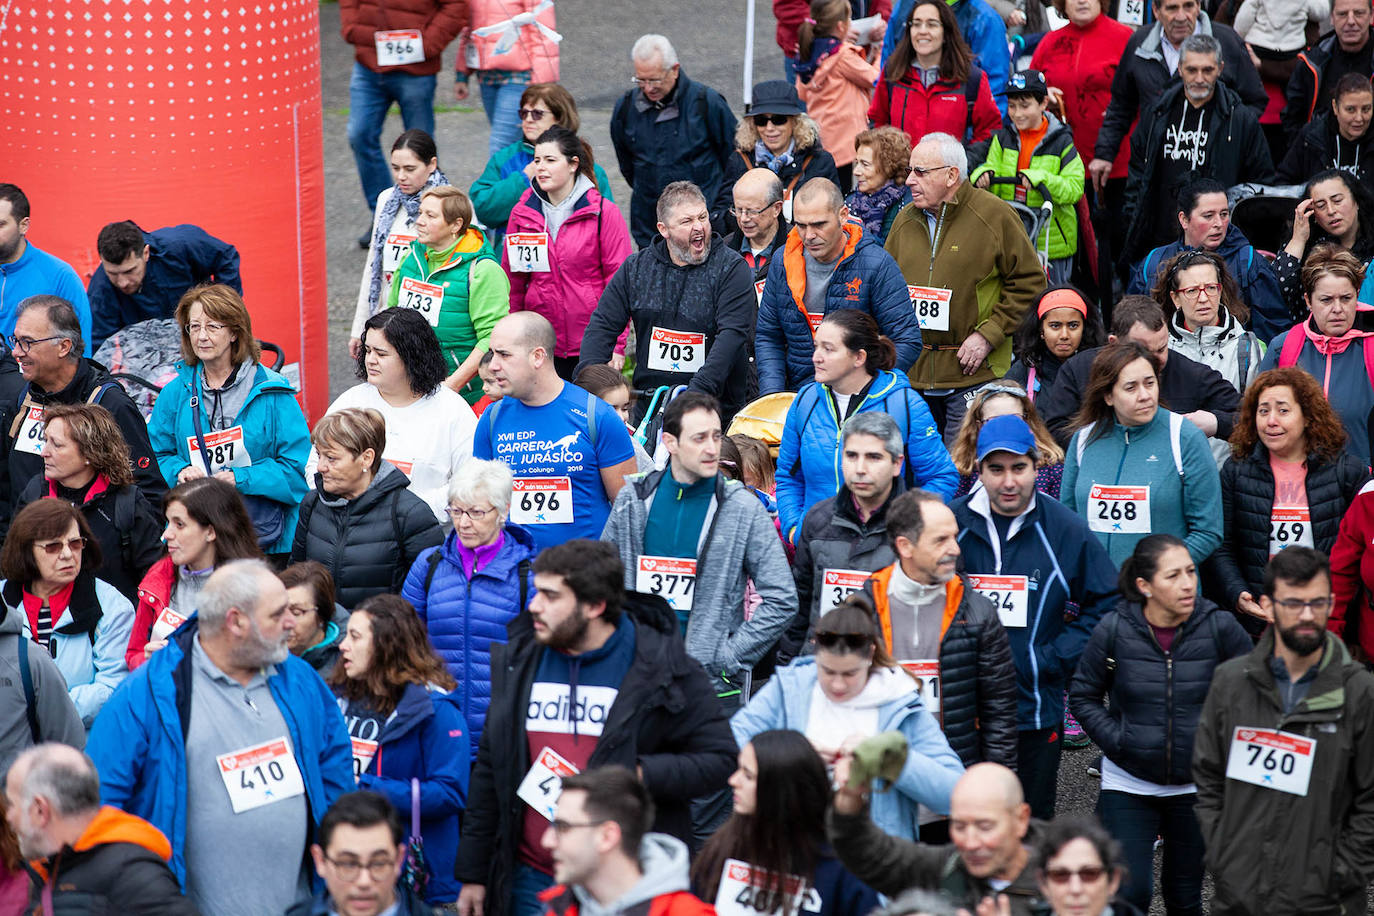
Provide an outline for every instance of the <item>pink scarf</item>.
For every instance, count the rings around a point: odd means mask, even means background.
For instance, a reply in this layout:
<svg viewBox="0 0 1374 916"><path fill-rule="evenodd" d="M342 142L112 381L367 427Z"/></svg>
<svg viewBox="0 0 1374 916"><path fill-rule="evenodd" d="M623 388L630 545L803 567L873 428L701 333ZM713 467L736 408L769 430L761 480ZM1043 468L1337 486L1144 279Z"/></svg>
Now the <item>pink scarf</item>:
<svg viewBox="0 0 1374 916"><path fill-rule="evenodd" d="M1359 329L1353 326L1344 334L1339 337L1333 337L1322 334L1315 329L1315 318L1310 318L1300 325L1307 338L1319 352L1327 356L1337 355L1345 351L1350 344L1356 340L1367 337L1374 336L1374 332ZM1357 319L1360 312L1374 313L1374 306L1360 304L1357 308Z"/></svg>

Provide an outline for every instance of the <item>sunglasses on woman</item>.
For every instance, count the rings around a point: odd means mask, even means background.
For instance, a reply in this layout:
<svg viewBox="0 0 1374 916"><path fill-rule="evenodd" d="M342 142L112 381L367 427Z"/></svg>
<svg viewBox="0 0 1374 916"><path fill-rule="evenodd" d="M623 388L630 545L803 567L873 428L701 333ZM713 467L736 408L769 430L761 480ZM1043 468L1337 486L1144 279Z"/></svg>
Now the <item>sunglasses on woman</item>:
<svg viewBox="0 0 1374 916"><path fill-rule="evenodd" d="M36 543L35 546L41 549L49 556L58 556L66 546L72 553L80 553L87 544L87 540L84 536L67 540L60 540L48 542Z"/></svg>
<svg viewBox="0 0 1374 916"><path fill-rule="evenodd" d="M1043 873L1049 882L1058 885L1068 884L1076 874L1083 884L1092 884L1100 880L1107 870L1101 866L1085 866L1076 870L1062 867L1046 869Z"/></svg>
<svg viewBox="0 0 1374 916"><path fill-rule="evenodd" d="M851 651L861 651L874 645L873 638L863 634L841 633L818 632L815 637L818 646L831 651L842 646Z"/></svg>
<svg viewBox="0 0 1374 916"><path fill-rule="evenodd" d="M768 124L779 126L787 124L791 116L779 114L758 114L753 116L753 123L757 128L761 128Z"/></svg>

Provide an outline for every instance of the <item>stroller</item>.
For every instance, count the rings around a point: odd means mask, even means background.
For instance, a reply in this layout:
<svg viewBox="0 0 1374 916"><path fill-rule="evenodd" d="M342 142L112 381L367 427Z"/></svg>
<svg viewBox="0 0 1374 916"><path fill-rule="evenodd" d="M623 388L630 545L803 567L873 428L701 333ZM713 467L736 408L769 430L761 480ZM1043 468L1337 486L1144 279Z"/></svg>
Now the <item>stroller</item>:
<svg viewBox="0 0 1374 916"><path fill-rule="evenodd" d="M1013 208L1021 220L1033 247L1037 245L1037 241L1053 216L1054 201L1045 185L1041 183L1033 187L1042 197L1042 205L1037 209L1013 200L1004 202ZM1036 249L1043 270L1048 273L1049 251L1049 232L1044 232L1044 244ZM989 185L1017 185L1019 180L1015 177L1005 176L990 176Z"/></svg>
<svg viewBox="0 0 1374 916"><path fill-rule="evenodd" d="M123 386L146 420L150 418L158 394L165 385L175 377L177 362L182 359L181 344L182 331L172 318L150 319L126 326L107 339L95 353L94 360L108 369L111 376ZM259 340L263 352L273 354L269 368L280 371L285 362L284 353L279 345Z"/></svg>
<svg viewBox="0 0 1374 916"><path fill-rule="evenodd" d="M1227 191L1228 203L1231 208L1231 220L1257 250L1272 260L1291 236L1295 205L1303 193L1303 185L1272 186L1248 183L1235 186Z"/></svg>

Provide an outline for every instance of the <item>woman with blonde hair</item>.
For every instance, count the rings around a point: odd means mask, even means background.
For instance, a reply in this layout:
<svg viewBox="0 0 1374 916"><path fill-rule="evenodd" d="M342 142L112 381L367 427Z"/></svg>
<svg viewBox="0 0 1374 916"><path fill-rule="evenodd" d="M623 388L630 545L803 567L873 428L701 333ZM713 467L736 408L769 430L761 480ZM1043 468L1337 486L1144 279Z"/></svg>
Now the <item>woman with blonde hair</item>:
<svg viewBox="0 0 1374 916"><path fill-rule="evenodd" d="M294 564L310 559L321 563L333 578L338 602L350 610L367 597L384 592L398 593L410 566L422 551L443 541L440 527L428 505L409 490L409 477L382 458L386 441L385 421L379 411L363 408L350 408L324 416L317 424L311 438L318 455L315 489L305 497L290 557Z"/></svg>
<svg viewBox="0 0 1374 916"><path fill-rule="evenodd" d="M1034 435L1038 451L1036 489L1058 500L1063 470L1064 452L1056 443L1023 387L1012 381L1004 379L982 387L969 405L950 450L950 457L960 475L960 482L954 499L969 493L978 483L977 460L977 439L984 423L995 416L1016 415L1024 419Z"/></svg>
<svg viewBox="0 0 1374 916"><path fill-rule="evenodd" d="M309 431L293 385L283 375L261 364L261 348L253 335L251 319L242 297L228 286L218 284L193 288L181 298L174 317L182 332L182 361L177 364L177 375L159 394L149 424L149 435L162 472L169 486L211 475L235 487L242 496L264 552L284 555L293 540L298 504L307 491L304 470L309 451Z"/></svg>
<svg viewBox="0 0 1374 916"><path fill-rule="evenodd" d="M394 273L386 306L415 309L435 330L450 374L444 383L472 405L483 396L478 371L493 327L510 310L510 284L499 258L482 232L473 225L473 206L466 193L452 186L440 186L423 193L415 226L417 236Z"/></svg>

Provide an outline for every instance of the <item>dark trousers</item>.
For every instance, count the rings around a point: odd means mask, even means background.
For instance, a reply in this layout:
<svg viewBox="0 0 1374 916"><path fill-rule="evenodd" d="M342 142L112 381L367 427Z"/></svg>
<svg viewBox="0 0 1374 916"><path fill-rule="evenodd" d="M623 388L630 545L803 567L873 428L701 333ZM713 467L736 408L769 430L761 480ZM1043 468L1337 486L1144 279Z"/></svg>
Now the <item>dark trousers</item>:
<svg viewBox="0 0 1374 916"><path fill-rule="evenodd" d="M1032 817L1042 820L1051 820L1054 816L1058 773L1062 749L1062 728L1018 731L1018 774L1026 802L1030 805Z"/></svg>
<svg viewBox="0 0 1374 916"><path fill-rule="evenodd" d="M947 449L957 437L964 417L971 402L984 385L992 383L984 382L967 387L955 389L947 395L934 395L924 391L920 392L932 414L936 430L940 433Z"/></svg>
<svg viewBox="0 0 1374 916"><path fill-rule="evenodd" d="M1153 891L1153 850L1156 837L1163 838L1163 860L1161 876L1161 892L1168 916L1200 916L1203 912L1201 901L1205 847L1194 809L1196 797L1194 793L1163 797L1145 796L1110 790L1100 793L1097 810L1104 827L1121 843L1128 873L1118 894L1144 914L1148 912Z"/></svg>
<svg viewBox="0 0 1374 916"><path fill-rule="evenodd" d="M554 356L554 363L558 376L564 380L569 382L573 382L573 374L580 361L580 356L562 357Z"/></svg>

